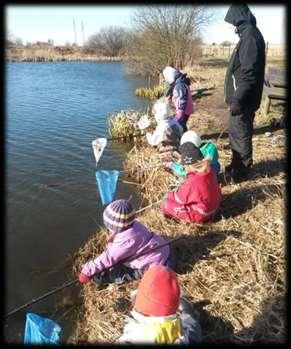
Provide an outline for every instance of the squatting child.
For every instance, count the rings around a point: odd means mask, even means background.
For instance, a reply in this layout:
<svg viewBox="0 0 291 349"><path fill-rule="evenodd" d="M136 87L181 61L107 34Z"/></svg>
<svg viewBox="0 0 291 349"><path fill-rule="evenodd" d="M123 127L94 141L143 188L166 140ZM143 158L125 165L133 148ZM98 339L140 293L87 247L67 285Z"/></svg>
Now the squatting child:
<svg viewBox="0 0 291 349"><path fill-rule="evenodd" d="M127 200L120 199L113 202L106 207L103 213L103 218L104 224L111 233L107 240L106 250L94 259L89 261L83 265L79 278L80 283L84 284L89 282L93 279L97 285L112 283L121 284L125 282L140 278L150 265L155 264L161 264L165 265L170 263L170 250L168 245L145 254L128 262L122 262L125 258L133 256L161 244L166 242L163 238L150 231L141 223L135 217L135 212L130 202ZM119 262L121 263L114 267L111 267Z"/></svg>
<svg viewBox="0 0 291 349"><path fill-rule="evenodd" d="M179 149L181 156L181 162L186 170L186 179L182 181L176 190L166 194L166 198L161 202L161 209L166 216L173 217L179 220L200 223L212 219L220 206L221 200L221 190L215 173L208 158L204 158L199 148L195 147L193 143L189 142L185 142Z"/></svg>
<svg viewBox="0 0 291 349"><path fill-rule="evenodd" d="M147 131L146 137L149 144L153 146L157 146L160 152L172 150L171 151L178 149L180 143L180 139L183 133L183 129L174 117L170 115L171 113L171 109L169 103L166 99L160 99L154 104L152 109L155 119L157 123L156 129L152 133Z"/></svg>
<svg viewBox="0 0 291 349"><path fill-rule="evenodd" d="M216 145L212 142L208 141L206 142L201 140L200 135L191 129L183 134L180 141L180 146L187 142L193 143L197 148L199 148L204 158L209 158L210 160L211 166L214 170L218 178L220 172L221 166L218 160L219 157ZM172 170L175 175L179 177L186 177L186 170L184 166L178 162L169 162L166 164L166 168Z"/></svg>
<svg viewBox="0 0 291 349"><path fill-rule="evenodd" d="M195 312L192 305L185 299L180 296L180 286L175 272L165 266L159 265L154 265L147 270L140 281L133 304L133 309L126 318L126 324L124 328L122 336L118 339L117 343L162 344L195 344L201 342L201 328L199 322L199 314Z"/></svg>

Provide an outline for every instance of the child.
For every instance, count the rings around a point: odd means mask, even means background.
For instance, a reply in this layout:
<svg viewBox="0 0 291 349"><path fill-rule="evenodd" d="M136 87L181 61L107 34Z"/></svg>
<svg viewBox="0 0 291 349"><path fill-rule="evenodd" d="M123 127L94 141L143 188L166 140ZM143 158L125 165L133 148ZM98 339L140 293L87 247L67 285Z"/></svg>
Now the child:
<svg viewBox="0 0 291 349"><path fill-rule="evenodd" d="M121 284L126 281L129 281L140 278L146 269L152 264L165 264L169 263L170 250L168 245L154 251L148 253L128 262L122 262L117 266L109 270L104 271L125 258L130 257L161 244L165 243L165 240L159 236L151 232L142 224L135 219L135 213L130 202L122 199L113 202L106 207L103 213L103 218L104 224L111 233L107 240L108 244L106 250L95 259L85 263L79 276L80 283L84 284L90 282L92 278L99 285L106 283L114 283Z"/></svg>
<svg viewBox="0 0 291 349"><path fill-rule="evenodd" d="M180 220L185 221L199 223L212 219L220 205L221 199L221 191L214 170L211 168L209 159L203 157L201 151L190 142L187 142L180 146L181 160L182 165L184 165L186 170L186 178L174 192L169 192L161 205L162 210L166 216L174 217Z"/></svg>
<svg viewBox="0 0 291 349"><path fill-rule="evenodd" d="M211 142L203 142L198 134L194 131L191 130L186 132L182 135L180 142L180 146L187 142L191 142L198 148L199 148L204 158L209 158L211 162L211 166L214 170L218 178L221 166L218 160L218 153L217 148L215 144ZM170 169L179 177L186 177L186 171L184 167L180 163L176 162L171 162L166 164L166 168Z"/></svg>
<svg viewBox="0 0 291 349"><path fill-rule="evenodd" d="M169 103L164 99L160 99L154 104L153 109L153 113L155 117L157 123L157 127L153 133L147 132L146 134L147 140L151 146L159 146L159 151L162 152L166 150L174 150L179 147L180 139L183 133L183 129L174 117L170 116L170 112L171 112Z"/></svg>
<svg viewBox="0 0 291 349"><path fill-rule="evenodd" d="M195 319L194 311L188 302L182 298L180 300L180 289L177 277L174 271L162 265L153 265L145 273L140 282L137 290L135 299L133 301L134 307L129 316L126 317L127 324L125 325L123 335L118 339L118 343L161 344L193 344L201 342L201 328L197 319Z"/></svg>
<svg viewBox="0 0 291 349"><path fill-rule="evenodd" d="M184 132L186 132L187 128L186 124L190 115L194 111L194 107L191 92L189 86L189 80L186 75L172 67L168 66L163 70L163 75L166 81L170 86L167 92L167 94L172 101L175 107L176 113L176 118L179 123L182 127Z"/></svg>

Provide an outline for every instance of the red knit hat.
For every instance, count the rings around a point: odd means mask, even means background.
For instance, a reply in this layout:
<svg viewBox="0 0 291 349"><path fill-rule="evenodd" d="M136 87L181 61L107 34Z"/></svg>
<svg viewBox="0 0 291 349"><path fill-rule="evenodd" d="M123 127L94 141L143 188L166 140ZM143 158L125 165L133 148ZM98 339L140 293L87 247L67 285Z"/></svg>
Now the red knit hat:
<svg viewBox="0 0 291 349"><path fill-rule="evenodd" d="M180 289L176 273L170 269L162 265L152 265L145 273L139 284L135 301L134 309L145 315L154 316L165 316L175 314L179 306L180 296Z"/></svg>

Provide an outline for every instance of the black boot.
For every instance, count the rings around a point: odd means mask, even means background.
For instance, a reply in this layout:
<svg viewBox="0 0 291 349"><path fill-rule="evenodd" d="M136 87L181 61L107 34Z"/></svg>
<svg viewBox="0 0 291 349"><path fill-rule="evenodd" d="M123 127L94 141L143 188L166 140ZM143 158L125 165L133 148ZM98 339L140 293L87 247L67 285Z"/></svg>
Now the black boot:
<svg viewBox="0 0 291 349"><path fill-rule="evenodd" d="M249 177L250 171L250 167L241 166L237 168L233 168L231 172L231 178L232 182L236 183L240 183L248 179Z"/></svg>

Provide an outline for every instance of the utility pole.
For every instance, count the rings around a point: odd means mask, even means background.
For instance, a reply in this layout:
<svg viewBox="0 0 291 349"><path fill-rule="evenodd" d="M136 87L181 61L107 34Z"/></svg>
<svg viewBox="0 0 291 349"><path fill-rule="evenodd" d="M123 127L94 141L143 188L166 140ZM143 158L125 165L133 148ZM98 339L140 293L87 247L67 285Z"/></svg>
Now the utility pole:
<svg viewBox="0 0 291 349"><path fill-rule="evenodd" d="M82 33L83 45L83 47L85 43L85 39L84 26L83 21L81 22L82 28Z"/></svg>
<svg viewBox="0 0 291 349"><path fill-rule="evenodd" d="M73 23L74 37L74 43L76 46L77 42L77 35L76 31L75 18L73 18Z"/></svg>

